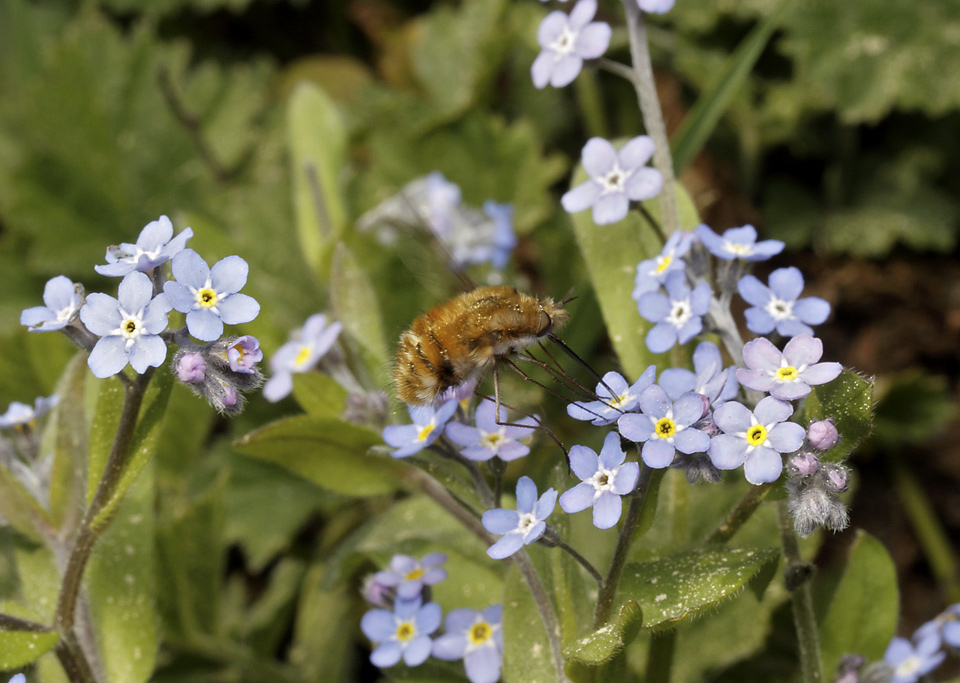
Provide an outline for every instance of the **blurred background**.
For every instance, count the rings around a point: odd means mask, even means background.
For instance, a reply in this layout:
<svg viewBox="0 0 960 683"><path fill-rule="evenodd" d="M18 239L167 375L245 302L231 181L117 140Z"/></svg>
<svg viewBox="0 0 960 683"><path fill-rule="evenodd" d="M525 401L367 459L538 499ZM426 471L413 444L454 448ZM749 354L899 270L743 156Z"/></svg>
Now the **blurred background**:
<svg viewBox="0 0 960 683"><path fill-rule="evenodd" d="M341 187L347 224L412 180L438 170L462 188L465 202L477 207L486 199L513 203L518 243L511 276L530 290L561 296L575 286L579 295L566 341L606 370L614 363L568 222L557 203L588 136L636 136L643 127L632 88L609 74L585 71L568 89L536 91L529 78L537 26L550 7L534 0L85 0L0 0L0 407L51 393L72 352L65 337L28 334L18 325L20 310L39 304L45 280L62 273L96 292L115 286L92 272L108 245L134 240L144 225L162 213L196 233L190 245L211 262L235 252L251 264L247 292L259 299L263 313L243 330L259 337L268 356L311 314L331 307L327 261L304 259L305 222L292 174L296 148L336 148L344 169L329 180ZM960 598L960 425L957 416L960 366L960 5L953 0L803 0L778 17L775 30L705 146L681 174L706 223L717 230L753 223L764 237L784 240L789 248L756 273L796 264L807 278L807 293L830 300L834 315L819 329L828 357L875 379L878 399L875 432L856 454L851 527L869 530L891 550L901 580L904 634ZM241 669L257 681L283 680L268 662L279 652L309 677L335 658L343 661L340 680L366 671L363 653L350 641L311 636L310 618L359 620L353 594L319 591L324 557L369 511L270 464L236 453L231 440L296 409L292 400L274 405L255 397L243 417L228 423L177 389L157 459L156 552L165 648L157 680L232 680L223 672ZM650 33L667 127L676 132L699 94L721 80L738 45L780 6L781 0L680 0L670 14L653 19ZM443 273L419 279L405 260L371 246L362 264L375 278L388 345L416 314L456 291ZM288 105L304 80L320 88L335 107L307 121ZM615 27L608 58L628 60L626 33ZM846 544L848 532L828 539L820 552L826 566ZM621 23L620 4L601 0L598 18ZM0 528L0 546L8 554L12 536Z"/></svg>

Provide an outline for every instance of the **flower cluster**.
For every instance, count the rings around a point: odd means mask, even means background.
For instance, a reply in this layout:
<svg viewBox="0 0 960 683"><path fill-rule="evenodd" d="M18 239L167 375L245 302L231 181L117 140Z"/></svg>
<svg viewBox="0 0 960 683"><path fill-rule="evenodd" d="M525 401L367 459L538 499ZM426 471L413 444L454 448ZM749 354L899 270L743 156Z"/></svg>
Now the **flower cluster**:
<svg viewBox="0 0 960 683"><path fill-rule="evenodd" d="M446 661L463 660L467 676L471 683L494 683L499 679L502 665L503 642L501 629L502 605L494 605L482 611L465 608L451 610L443 620L441 607L430 599L430 587L447 578L447 572L442 566L447 558L442 553L431 553L420 559L405 555L395 555L391 560L389 569L375 573L365 581L364 596L374 607L361 618L361 630L375 645L369 660L376 666L386 669L402 661L409 667L419 666L431 656ZM433 638L442 623L445 633Z"/></svg>
<svg viewBox="0 0 960 683"><path fill-rule="evenodd" d="M487 200L480 211L462 203L460 187L447 180L439 171L410 182L396 195L387 199L363 215L358 222L360 230L369 230L376 226L379 239L390 244L396 239L395 226L425 227L436 238L449 254L453 266L460 267L488 263L497 271L504 269L517 242L513 228L513 209L511 205Z"/></svg>
<svg viewBox="0 0 960 683"><path fill-rule="evenodd" d="M60 330L69 336L77 345L89 351L88 364L95 377L105 378L122 373L128 364L138 376L164 364L170 344L178 345L172 368L175 375L222 412L236 413L243 407L242 393L258 387L263 379L255 365L262 357L257 340L248 336L221 339L225 326L250 322L259 314L260 305L251 297L240 292L247 280L248 266L240 256L229 256L210 267L196 252L185 247L193 233L189 227L174 236L172 223L165 215L145 226L134 244L124 243L106 249L105 264L93 268L101 275L121 278L116 298L102 292L85 295L83 287L60 275L47 282L43 296L44 306L26 309L21 316L21 324L36 332ZM186 328L168 330L168 318L172 310L185 314ZM173 279L167 279L161 266L170 260ZM190 336L207 344L195 344Z"/></svg>

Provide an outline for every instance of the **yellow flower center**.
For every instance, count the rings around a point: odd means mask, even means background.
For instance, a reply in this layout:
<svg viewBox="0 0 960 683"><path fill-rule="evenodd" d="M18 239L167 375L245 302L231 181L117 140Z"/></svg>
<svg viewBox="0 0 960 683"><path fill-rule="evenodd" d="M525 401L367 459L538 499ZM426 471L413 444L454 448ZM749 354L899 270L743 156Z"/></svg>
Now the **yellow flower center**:
<svg viewBox="0 0 960 683"><path fill-rule="evenodd" d="M416 630L412 623L408 622L403 622L398 625L396 632L397 639L404 643L415 636Z"/></svg>
<svg viewBox="0 0 960 683"><path fill-rule="evenodd" d="M784 382L788 382L796 380L799 374L796 368L792 366L786 366L777 370L776 376L778 381Z"/></svg>
<svg viewBox="0 0 960 683"><path fill-rule="evenodd" d="M469 635L470 640L472 645L479 645L483 643L492 636L492 628L487 622L481 622L474 625L471 629Z"/></svg>
<svg viewBox="0 0 960 683"><path fill-rule="evenodd" d="M421 568L416 568L405 575L405 580L414 580L418 579L424 575L425 571Z"/></svg>
<svg viewBox="0 0 960 683"><path fill-rule="evenodd" d="M747 443L751 446L760 446L766 441L767 435L767 429L762 425L753 425L747 432L746 437Z"/></svg>
<svg viewBox="0 0 960 683"><path fill-rule="evenodd" d="M216 305L218 300L217 294L212 288L200 288L196 293L196 300L199 306L206 308L210 308Z"/></svg>
<svg viewBox="0 0 960 683"><path fill-rule="evenodd" d="M434 429L435 425L431 423L421 428L418 434L418 439L421 441L425 441L430 435Z"/></svg>
<svg viewBox="0 0 960 683"><path fill-rule="evenodd" d="M500 433L490 433L485 435L482 439L483 444L488 447L495 448L499 445L505 440Z"/></svg>
<svg viewBox="0 0 960 683"><path fill-rule="evenodd" d="M667 439L673 436L676 432L676 426L674 421L668 418L660 418L655 427L655 432L658 437L663 439Z"/></svg>
<svg viewBox="0 0 960 683"><path fill-rule="evenodd" d="M306 362L306 361L310 355L311 351L310 347L305 345L300 350L297 355L295 360L295 364L299 366Z"/></svg>
<svg viewBox="0 0 960 683"><path fill-rule="evenodd" d="M671 264L672 260L672 256L668 256L662 257L659 262L656 269L656 273L663 273Z"/></svg>

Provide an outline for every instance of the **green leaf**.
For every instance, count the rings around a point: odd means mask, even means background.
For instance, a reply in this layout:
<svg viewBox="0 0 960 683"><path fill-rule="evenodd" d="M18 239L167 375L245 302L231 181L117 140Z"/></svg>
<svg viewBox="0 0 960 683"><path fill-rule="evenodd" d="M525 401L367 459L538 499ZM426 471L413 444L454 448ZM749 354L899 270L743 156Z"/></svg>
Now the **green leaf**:
<svg viewBox="0 0 960 683"><path fill-rule="evenodd" d="M107 679L114 683L143 683L149 679L154 669L159 642L160 633L155 603L156 587L154 544L154 465L145 462L138 477L127 488L128 496L116 499L115 518L95 547L85 574L85 584Z"/></svg>
<svg viewBox="0 0 960 683"><path fill-rule="evenodd" d="M288 144L292 168L294 201L300 245L307 263L316 271L320 271L332 245L336 242L346 225L347 215L341 187L341 179L346 161L347 147L347 135L340 114L333 100L319 86L303 81L295 90L288 105L287 118Z"/></svg>
<svg viewBox="0 0 960 683"><path fill-rule="evenodd" d="M876 404L874 437L889 446L925 443L943 432L950 420L957 416L958 409L946 377L927 374L922 371L911 371L884 379L878 389L880 396Z"/></svg>
<svg viewBox="0 0 960 683"><path fill-rule="evenodd" d="M738 89L743 85L780 22L785 10L790 4L789 0L781 0L779 6L756 26L728 59L726 71L717 83L708 91L701 94L693 108L687 114L674 137L671 145L675 170L678 175L692 162L713 132Z"/></svg>
<svg viewBox="0 0 960 683"><path fill-rule="evenodd" d="M340 417L343 413L348 392L330 376L317 372L293 374L293 395L303 410L309 414L321 417Z"/></svg>
<svg viewBox="0 0 960 683"><path fill-rule="evenodd" d="M561 679L553 663L547 633L531 591L517 567L512 565L506 577L503 598L503 679L508 683L524 683L531 681L547 683Z"/></svg>
<svg viewBox="0 0 960 683"><path fill-rule="evenodd" d="M106 522L118 507L127 491L134 483L154 454L161 429L173 383L173 376L171 372L161 371L154 374L145 392L131 443L122 472L110 496L91 523L91 527L97 527ZM93 469L93 459L91 456L91 476L95 470L99 475L91 478L95 487L103 468ZM109 386L104 388L111 396L108 404L114 405L113 391ZM88 494L92 500L91 484L88 484ZM105 437L101 434L97 441ZM101 409L98 401L98 414ZM101 423L109 420L104 418Z"/></svg>
<svg viewBox="0 0 960 683"><path fill-rule="evenodd" d="M0 634L0 670L6 671L22 667L33 662L47 652L54 648L59 641L60 633L54 630L11 630L1 629ZM18 603L12 602L1 602L0 607L0 613L24 619L36 623L42 623L42 619L38 614Z"/></svg>
<svg viewBox="0 0 960 683"><path fill-rule="evenodd" d="M345 331L358 343L364 353L364 360L367 368L375 378L379 375L387 363L388 355L380 309L376 293L366 273L351 251L341 242L335 249L330 283L332 304L337 318L343 323Z"/></svg>
<svg viewBox="0 0 960 683"><path fill-rule="evenodd" d="M816 420L832 418L840 436L840 442L821 457L828 461L837 461L843 459L871 432L873 416L873 383L849 370L843 370L836 379L826 384L813 387L804 404L803 413L808 424Z"/></svg>
<svg viewBox="0 0 960 683"><path fill-rule="evenodd" d="M55 455L51 477L50 492L50 506L53 519L58 528L67 533L72 531L83 511L89 430L85 407L85 382L88 375L86 353L78 353L68 366L57 391L60 398L54 414Z"/></svg>
<svg viewBox="0 0 960 683"><path fill-rule="evenodd" d="M297 416L268 425L249 434L235 442L235 448L242 453L280 464L302 477L326 489L353 496L375 495L395 491L399 486L398 475L403 465L391 459L371 456L366 452L374 446L382 443L380 436L371 430L338 419L313 416Z"/></svg>
<svg viewBox="0 0 960 683"><path fill-rule="evenodd" d="M645 345L645 335L652 325L639 316L636 301L631 297L638 263L660 253L662 245L654 232L638 212L630 211L625 219L611 225L597 226L589 210L572 215L574 230L601 308L609 336L627 377L633 381L651 364L665 357L650 352ZM682 228L687 229L697 224L696 212L688 194L677 184L678 199L681 209ZM584 170L579 166L570 184L574 187L588 179ZM651 214L657 217L660 211L658 197L644 203Z"/></svg>
<svg viewBox="0 0 960 683"><path fill-rule="evenodd" d="M641 627L647 629L674 628L678 623L710 610L737 594L765 569L768 564L777 562L778 552L770 549L734 549L722 550L694 551L663 560L628 564L624 570L619 593L623 603L611 621L600 629L588 634L567 649L568 656L583 663L597 665L609 661L631 642Z"/></svg>
<svg viewBox="0 0 960 683"><path fill-rule="evenodd" d="M865 532L859 530L850 550L843 574L820 626L821 657L824 671L834 672L841 657L847 653L858 653L873 661L881 658L892 637L896 635L899 610L899 595L896 570L890 555L879 541Z"/></svg>
<svg viewBox="0 0 960 683"><path fill-rule="evenodd" d="M0 467L0 516L18 531L34 541L43 541L45 537L54 538L56 534L54 524L46 510L34 499L6 467Z"/></svg>
<svg viewBox="0 0 960 683"><path fill-rule="evenodd" d="M299 671L303 680L336 683L356 680L356 658L352 656L353 643L330 624L350 623L355 619L352 589L347 586L327 589L322 586L321 581L325 569L324 565L318 563L309 569L304 579L297 610L292 643L289 652L289 660Z"/></svg>

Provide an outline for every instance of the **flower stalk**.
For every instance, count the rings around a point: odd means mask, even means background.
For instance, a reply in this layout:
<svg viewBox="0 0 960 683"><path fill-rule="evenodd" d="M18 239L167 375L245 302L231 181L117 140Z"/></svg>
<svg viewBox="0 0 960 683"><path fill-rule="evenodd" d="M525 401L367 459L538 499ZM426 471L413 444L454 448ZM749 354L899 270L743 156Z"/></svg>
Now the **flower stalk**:
<svg viewBox="0 0 960 683"><path fill-rule="evenodd" d="M791 602L798 642L802 679L803 683L821 683L823 679L818 630L814 613L810 583L813 571L813 567L802 560L796 533L785 499L777 503L778 513L778 521L785 563L785 584L791 595Z"/></svg>

